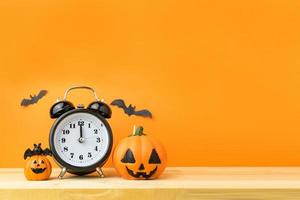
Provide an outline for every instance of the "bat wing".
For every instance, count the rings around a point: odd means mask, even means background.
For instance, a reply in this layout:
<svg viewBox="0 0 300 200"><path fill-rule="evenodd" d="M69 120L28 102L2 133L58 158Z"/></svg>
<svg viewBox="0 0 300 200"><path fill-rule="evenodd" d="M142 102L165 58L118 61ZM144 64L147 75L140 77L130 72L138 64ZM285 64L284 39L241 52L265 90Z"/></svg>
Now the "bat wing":
<svg viewBox="0 0 300 200"><path fill-rule="evenodd" d="M127 109L127 107L124 101L125 100L120 99L116 99L112 101L111 104L112 105L116 106L125 110Z"/></svg>
<svg viewBox="0 0 300 200"><path fill-rule="evenodd" d="M30 157L34 154L33 153L29 148L25 151L24 155L24 159L28 158L26 157Z"/></svg>
<svg viewBox="0 0 300 200"><path fill-rule="evenodd" d="M38 99L40 99L45 96L48 92L47 90L41 90L37 96Z"/></svg>
<svg viewBox="0 0 300 200"><path fill-rule="evenodd" d="M25 107L32 104L33 103L32 99L23 99L21 102L21 106L25 106Z"/></svg>
<svg viewBox="0 0 300 200"><path fill-rule="evenodd" d="M45 148L43 152L45 156L46 155L52 156L52 153L50 149L46 148L46 150Z"/></svg>
<svg viewBox="0 0 300 200"><path fill-rule="evenodd" d="M146 117L152 118L152 113L148 110L144 109L144 110L135 111L134 115Z"/></svg>

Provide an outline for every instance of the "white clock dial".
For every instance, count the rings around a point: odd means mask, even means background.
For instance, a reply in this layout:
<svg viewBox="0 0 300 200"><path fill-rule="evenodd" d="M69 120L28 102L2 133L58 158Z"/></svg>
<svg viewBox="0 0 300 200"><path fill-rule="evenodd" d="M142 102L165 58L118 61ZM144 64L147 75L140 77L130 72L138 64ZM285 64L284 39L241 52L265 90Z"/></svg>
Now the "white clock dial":
<svg viewBox="0 0 300 200"><path fill-rule="evenodd" d="M55 129L54 138L54 147L59 157L65 162L73 166L79 167L83 167L90 166L96 163L102 159L106 154L109 149L110 143L110 139L108 131L104 123L98 118L91 114L81 112L83 113L74 113L69 115L62 119Z"/></svg>

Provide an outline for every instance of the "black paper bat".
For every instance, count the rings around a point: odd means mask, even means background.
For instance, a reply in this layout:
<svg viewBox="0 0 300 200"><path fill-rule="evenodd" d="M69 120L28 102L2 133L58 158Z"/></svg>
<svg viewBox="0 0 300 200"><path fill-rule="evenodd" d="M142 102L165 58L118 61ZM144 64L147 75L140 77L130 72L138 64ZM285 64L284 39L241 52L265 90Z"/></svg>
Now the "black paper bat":
<svg viewBox="0 0 300 200"><path fill-rule="evenodd" d="M41 147L41 143L37 144L34 144L34 147L32 151L29 147L25 152L24 155L24 159L27 159L25 158L30 157L34 155L47 155L52 156L52 154L51 150L47 148L43 150Z"/></svg>
<svg viewBox="0 0 300 200"><path fill-rule="evenodd" d="M30 95L30 99L26 99L24 98L21 102L21 106L24 106L25 107L36 103L43 97L47 94L47 90L41 90L38 95Z"/></svg>
<svg viewBox="0 0 300 200"><path fill-rule="evenodd" d="M132 106L131 104L127 107L124 101L125 100L119 99L117 99L113 101L112 100L111 105L113 105L123 109L126 115L127 114L129 116L134 115L139 116L152 118L152 114L149 110L145 109L137 111L135 111L136 107L137 106Z"/></svg>

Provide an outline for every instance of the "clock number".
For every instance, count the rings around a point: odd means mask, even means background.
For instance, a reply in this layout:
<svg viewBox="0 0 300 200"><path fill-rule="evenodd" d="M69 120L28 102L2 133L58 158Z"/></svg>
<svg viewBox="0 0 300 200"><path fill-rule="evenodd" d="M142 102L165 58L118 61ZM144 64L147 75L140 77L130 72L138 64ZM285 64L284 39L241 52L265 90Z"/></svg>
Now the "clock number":
<svg viewBox="0 0 300 200"><path fill-rule="evenodd" d="M71 124L70 123L70 128L75 128L75 123Z"/></svg>
<svg viewBox="0 0 300 200"><path fill-rule="evenodd" d="M95 149L95 151L98 151L98 146L96 146Z"/></svg>
<svg viewBox="0 0 300 200"><path fill-rule="evenodd" d="M66 129L68 130L62 130L63 135L64 134L67 134L67 136L70 132L70 130Z"/></svg>
<svg viewBox="0 0 300 200"><path fill-rule="evenodd" d="M84 121L78 121L78 126L83 126L84 125Z"/></svg>
<svg viewBox="0 0 300 200"><path fill-rule="evenodd" d="M100 143L100 139L101 140L99 136L97 139L97 143Z"/></svg>
<svg viewBox="0 0 300 200"><path fill-rule="evenodd" d="M72 159L74 157L74 153L70 153Z"/></svg>
<svg viewBox="0 0 300 200"><path fill-rule="evenodd" d="M66 142L66 139L65 138L61 138L61 142L64 143Z"/></svg>
<svg viewBox="0 0 300 200"><path fill-rule="evenodd" d="M98 130L96 129L94 129L94 134L98 134Z"/></svg>
<svg viewBox="0 0 300 200"><path fill-rule="evenodd" d="M92 155L89 151L88 153L88 156L89 158L93 156Z"/></svg>
<svg viewBox="0 0 300 200"><path fill-rule="evenodd" d="M91 128L91 124L89 122L88 124L88 128Z"/></svg>
<svg viewBox="0 0 300 200"><path fill-rule="evenodd" d="M67 152L68 151L68 147L64 147L64 151Z"/></svg>
<svg viewBox="0 0 300 200"><path fill-rule="evenodd" d="M83 155L80 155L79 158L81 160L83 160Z"/></svg>

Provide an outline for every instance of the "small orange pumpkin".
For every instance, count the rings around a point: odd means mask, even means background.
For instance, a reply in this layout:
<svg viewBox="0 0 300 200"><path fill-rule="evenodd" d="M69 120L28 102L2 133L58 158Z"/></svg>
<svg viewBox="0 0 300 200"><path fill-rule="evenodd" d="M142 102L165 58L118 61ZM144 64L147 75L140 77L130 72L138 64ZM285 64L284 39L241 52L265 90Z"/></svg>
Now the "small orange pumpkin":
<svg viewBox="0 0 300 200"><path fill-rule="evenodd" d="M32 151L28 148L25 152L24 155L24 159L28 158L24 170L25 177L29 180L45 180L49 179L50 176L52 171L52 167L50 162L47 158L46 156L48 155L52 155L50 150L47 148L44 150L42 150L40 142L38 145L34 144L34 148Z"/></svg>
<svg viewBox="0 0 300 200"><path fill-rule="evenodd" d="M167 156L166 158L166 153L162 145L156 140L152 137L143 133L143 127L138 127L132 136L122 139L116 147L113 154L113 162L116 169L121 176L126 179L136 180L153 179L159 177L164 170L166 166Z"/></svg>

